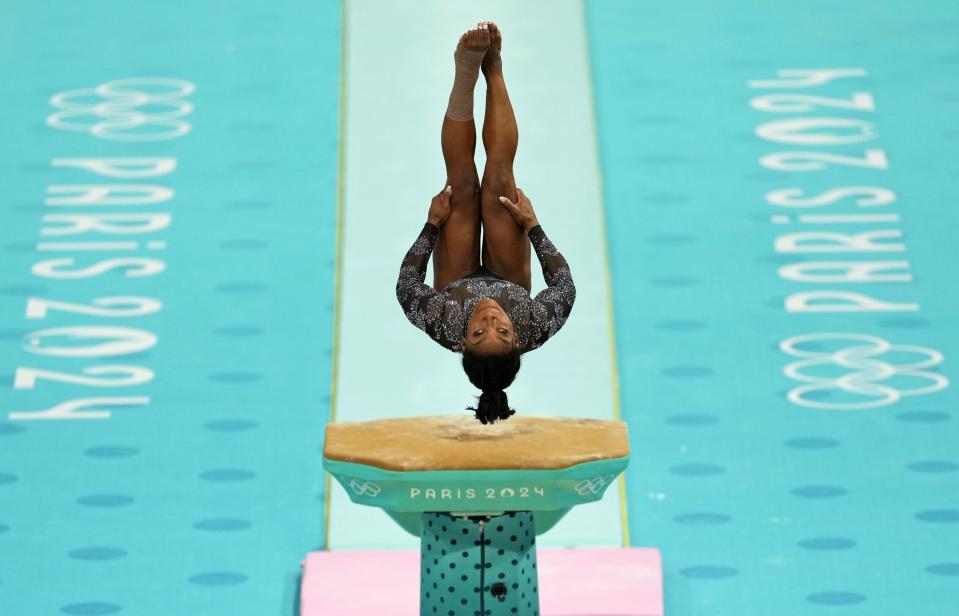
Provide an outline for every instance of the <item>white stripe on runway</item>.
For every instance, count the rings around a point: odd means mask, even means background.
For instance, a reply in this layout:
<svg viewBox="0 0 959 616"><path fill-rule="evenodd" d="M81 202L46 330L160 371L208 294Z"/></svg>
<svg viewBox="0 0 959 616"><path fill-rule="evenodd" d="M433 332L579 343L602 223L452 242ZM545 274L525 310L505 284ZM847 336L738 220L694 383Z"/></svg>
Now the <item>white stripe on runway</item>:
<svg viewBox="0 0 959 616"><path fill-rule="evenodd" d="M579 294L571 317L562 331L539 350L526 355L516 382L508 391L510 402L520 413L612 419L615 415L600 190L582 5L578 0L485 3L484 14L464 4L438 1L396 2L349 0L347 24L345 122L345 208L337 422L417 415L456 414L473 402L474 391L460 367L459 358L433 342L407 322L394 296L395 279L403 256L423 225L431 196L441 189L445 178L439 133L453 76L452 53L460 33L480 20L495 20L504 31L504 69L521 137L514 171L519 185L531 197L545 231L569 261ZM330 497L330 549L415 547L419 544L379 510L353 504L334 480ZM621 545L623 536L618 490L611 488L603 501L579 507L539 541L546 546ZM477 87L475 115L481 126L485 88L481 78ZM544 286L534 256L534 293ZM480 176L484 158L480 141L476 158Z"/></svg>

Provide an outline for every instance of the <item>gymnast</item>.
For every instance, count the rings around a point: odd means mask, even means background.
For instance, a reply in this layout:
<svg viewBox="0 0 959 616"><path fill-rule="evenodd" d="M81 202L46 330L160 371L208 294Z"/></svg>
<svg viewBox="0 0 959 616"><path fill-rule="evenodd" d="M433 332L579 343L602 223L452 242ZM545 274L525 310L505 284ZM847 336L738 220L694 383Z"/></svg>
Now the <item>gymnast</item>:
<svg viewBox="0 0 959 616"><path fill-rule="evenodd" d="M441 131L441 143L447 174L445 188L432 199L425 225L403 260L396 286L396 296L410 322L450 351L462 353L462 365L472 383L482 392L474 414L484 425L512 415L504 389L512 383L520 365L520 354L540 347L564 325L575 299L575 287L566 261L543 232L529 199L515 184L512 168L518 141L518 129L503 76L501 57L502 34L493 22L482 22L462 35L454 53L455 77ZM487 82L486 110L482 133L487 160L481 184L473 161L477 133L473 117L473 91L481 69ZM547 288L531 298L531 245L540 261ZM427 264L432 253L434 277L432 287L425 283Z"/></svg>

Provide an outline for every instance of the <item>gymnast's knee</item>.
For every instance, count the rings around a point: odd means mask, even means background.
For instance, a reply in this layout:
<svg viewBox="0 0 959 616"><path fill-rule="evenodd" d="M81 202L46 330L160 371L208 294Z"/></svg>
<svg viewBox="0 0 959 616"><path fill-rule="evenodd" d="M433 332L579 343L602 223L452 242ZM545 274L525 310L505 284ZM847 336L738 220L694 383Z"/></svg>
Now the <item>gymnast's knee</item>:
<svg viewBox="0 0 959 616"><path fill-rule="evenodd" d="M482 191L497 200L501 196L506 196L512 200L516 200L516 186L512 166L512 162L500 161L489 161L484 172Z"/></svg>
<svg viewBox="0 0 959 616"><path fill-rule="evenodd" d="M476 174L475 169L464 169L462 170L450 170L447 175L447 184L452 187L452 198L455 199L459 198L464 199L477 197L480 189L479 179Z"/></svg>

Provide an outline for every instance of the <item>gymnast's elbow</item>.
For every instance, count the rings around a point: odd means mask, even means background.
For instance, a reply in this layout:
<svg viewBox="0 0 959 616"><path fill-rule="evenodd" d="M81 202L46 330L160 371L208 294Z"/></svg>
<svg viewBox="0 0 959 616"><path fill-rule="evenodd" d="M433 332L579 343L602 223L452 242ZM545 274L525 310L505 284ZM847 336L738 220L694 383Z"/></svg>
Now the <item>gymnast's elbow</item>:
<svg viewBox="0 0 959 616"><path fill-rule="evenodd" d="M568 279L568 286L565 294L568 300L569 307L569 311L571 311L576 299L576 289L575 285L571 276Z"/></svg>
<svg viewBox="0 0 959 616"><path fill-rule="evenodd" d="M402 279L399 279L396 284L395 292L396 298L399 304L405 309L405 303L409 300L410 296L410 292L407 286L408 285L404 285Z"/></svg>

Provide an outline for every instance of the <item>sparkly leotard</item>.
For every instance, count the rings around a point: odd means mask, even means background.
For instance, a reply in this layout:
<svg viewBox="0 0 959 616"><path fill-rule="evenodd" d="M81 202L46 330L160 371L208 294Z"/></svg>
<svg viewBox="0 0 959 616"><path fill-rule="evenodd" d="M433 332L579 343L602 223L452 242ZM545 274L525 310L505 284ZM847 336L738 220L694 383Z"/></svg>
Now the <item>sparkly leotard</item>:
<svg viewBox="0 0 959 616"><path fill-rule="evenodd" d="M427 223L403 260L396 286L396 295L409 321L447 349L459 353L468 321L478 303L487 298L493 299L511 317L521 353L535 349L542 345L562 327L569 315L575 299L575 288L567 262L547 237L540 226L533 227L528 234L541 265L547 287L532 299L525 288L492 273L483 267L465 278L454 281L441 290L436 290L425 283L427 265L439 232L437 226Z"/></svg>

